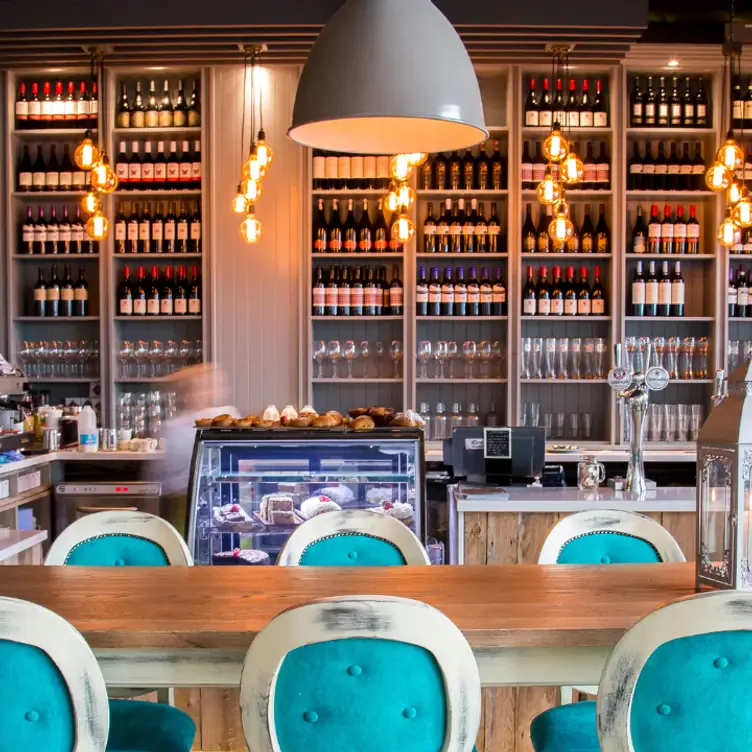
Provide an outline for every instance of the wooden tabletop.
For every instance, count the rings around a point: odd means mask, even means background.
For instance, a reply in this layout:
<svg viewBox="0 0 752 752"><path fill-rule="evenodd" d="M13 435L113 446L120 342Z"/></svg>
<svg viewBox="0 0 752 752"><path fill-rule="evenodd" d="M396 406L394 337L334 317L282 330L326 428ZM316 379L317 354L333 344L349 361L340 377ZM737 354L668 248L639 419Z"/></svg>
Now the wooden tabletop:
<svg viewBox="0 0 752 752"><path fill-rule="evenodd" d="M247 648L256 633L281 611L319 598L356 594L394 595L421 600L440 609L459 626L473 647L613 646L627 629L659 606L694 593L694 564L624 565L602 567L529 565L379 568L239 567L151 568L5 567L0 580L0 595L26 599L50 608L77 626L93 648Z"/></svg>

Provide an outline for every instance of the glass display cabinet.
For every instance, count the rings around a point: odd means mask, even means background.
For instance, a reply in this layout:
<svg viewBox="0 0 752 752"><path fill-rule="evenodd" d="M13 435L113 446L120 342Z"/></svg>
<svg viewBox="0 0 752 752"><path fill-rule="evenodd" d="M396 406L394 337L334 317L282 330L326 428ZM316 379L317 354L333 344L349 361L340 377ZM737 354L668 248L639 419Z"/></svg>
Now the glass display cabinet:
<svg viewBox="0 0 752 752"><path fill-rule="evenodd" d="M197 430L192 463L187 525L188 543L197 565L273 565L281 548L292 531L310 517L339 509L365 509L393 516L410 527L425 544L425 476L423 434L421 429L389 428L360 432L344 429L210 429Z"/></svg>

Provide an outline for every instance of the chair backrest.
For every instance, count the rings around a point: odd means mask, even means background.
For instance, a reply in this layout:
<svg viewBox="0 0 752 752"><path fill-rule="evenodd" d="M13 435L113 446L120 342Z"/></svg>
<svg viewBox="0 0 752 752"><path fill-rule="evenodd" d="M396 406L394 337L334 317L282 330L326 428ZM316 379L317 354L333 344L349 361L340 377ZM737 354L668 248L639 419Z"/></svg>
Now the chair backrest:
<svg viewBox="0 0 752 752"><path fill-rule="evenodd" d="M17 599L0 597L0 741L0 749L54 752L104 752L108 740L109 713L106 687L95 656L79 632L60 616L38 605Z"/></svg>
<svg viewBox="0 0 752 752"><path fill-rule="evenodd" d="M625 634L609 657L601 678L597 704L598 734L603 752L652 752L671 749L686 752L740 752L749 750L752 737L752 694L748 691L752 680L752 592L724 591L703 594L669 604L648 615Z"/></svg>
<svg viewBox="0 0 752 752"><path fill-rule="evenodd" d="M387 515L364 510L346 510L319 514L300 525L287 540L278 557L277 563L282 566L377 566L426 565L430 564L428 556L419 539L408 527L398 520Z"/></svg>
<svg viewBox="0 0 752 752"><path fill-rule="evenodd" d="M478 669L470 646L454 623L436 609L418 601L386 596L350 596L317 601L285 611L271 621L254 639L244 662L240 687L242 720L247 746L255 752L330 752L334 750L357 750L361 752L471 752L479 728L481 693Z"/></svg>
<svg viewBox="0 0 752 752"><path fill-rule="evenodd" d="M147 513L118 510L100 512L83 517L65 528L52 544L45 561L46 565L124 566L193 566L193 560L186 543L174 527L164 519Z"/></svg>
<svg viewBox="0 0 752 752"><path fill-rule="evenodd" d="M666 529L653 519L634 512L611 510L592 510L578 513L565 517L553 527L543 545L538 560L538 564L592 564L659 563L684 562L685 558L678 544Z"/></svg>

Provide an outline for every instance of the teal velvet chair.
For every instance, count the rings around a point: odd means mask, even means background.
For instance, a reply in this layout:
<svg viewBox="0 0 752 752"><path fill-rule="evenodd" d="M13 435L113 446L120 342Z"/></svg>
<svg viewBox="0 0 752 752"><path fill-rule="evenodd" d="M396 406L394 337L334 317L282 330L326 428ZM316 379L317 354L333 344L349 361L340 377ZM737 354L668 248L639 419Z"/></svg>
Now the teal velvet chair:
<svg viewBox="0 0 752 752"><path fill-rule="evenodd" d="M566 516L551 530L540 552L538 564L551 564L601 565L684 562L685 558L675 539L656 521L638 513L614 510L593 510ZM600 748L595 733L595 705L592 701L562 705L547 711L535 718L531 726L531 738L536 752L598 752ZM599 690L597 686L561 687L562 703L571 703L574 691L595 695Z"/></svg>
<svg viewBox="0 0 752 752"><path fill-rule="evenodd" d="M105 684L95 656L79 632L58 615L36 604L0 596L0 749L39 752L189 752L195 736L195 726L188 715L168 706L152 705L148 713L135 712L135 707L149 704L127 701L108 701Z"/></svg>
<svg viewBox="0 0 752 752"><path fill-rule="evenodd" d="M383 566L430 565L429 558L419 539L405 524L390 516L365 510L346 510L319 514L300 525L287 540L278 557L277 564L283 566Z"/></svg>
<svg viewBox="0 0 752 752"><path fill-rule="evenodd" d="M479 673L472 651L459 629L442 613L419 601L383 596L350 596L317 601L280 613L256 636L247 654L241 677L240 695L243 728L248 748L256 752L471 752L480 723L481 695Z"/></svg>

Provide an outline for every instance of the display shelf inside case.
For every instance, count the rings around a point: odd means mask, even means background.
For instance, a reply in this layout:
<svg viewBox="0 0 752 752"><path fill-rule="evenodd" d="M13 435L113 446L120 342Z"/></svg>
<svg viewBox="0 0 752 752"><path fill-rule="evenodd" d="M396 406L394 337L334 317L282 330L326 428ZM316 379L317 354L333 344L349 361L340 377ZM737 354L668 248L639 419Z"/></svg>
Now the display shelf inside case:
<svg viewBox="0 0 752 752"><path fill-rule="evenodd" d="M197 432L191 480L188 539L198 565L254 565L274 563L287 537L307 518L339 509L363 509L396 517L422 538L424 523L424 452L422 431L414 429L376 429L366 434L340 429L225 430L208 429Z"/></svg>

